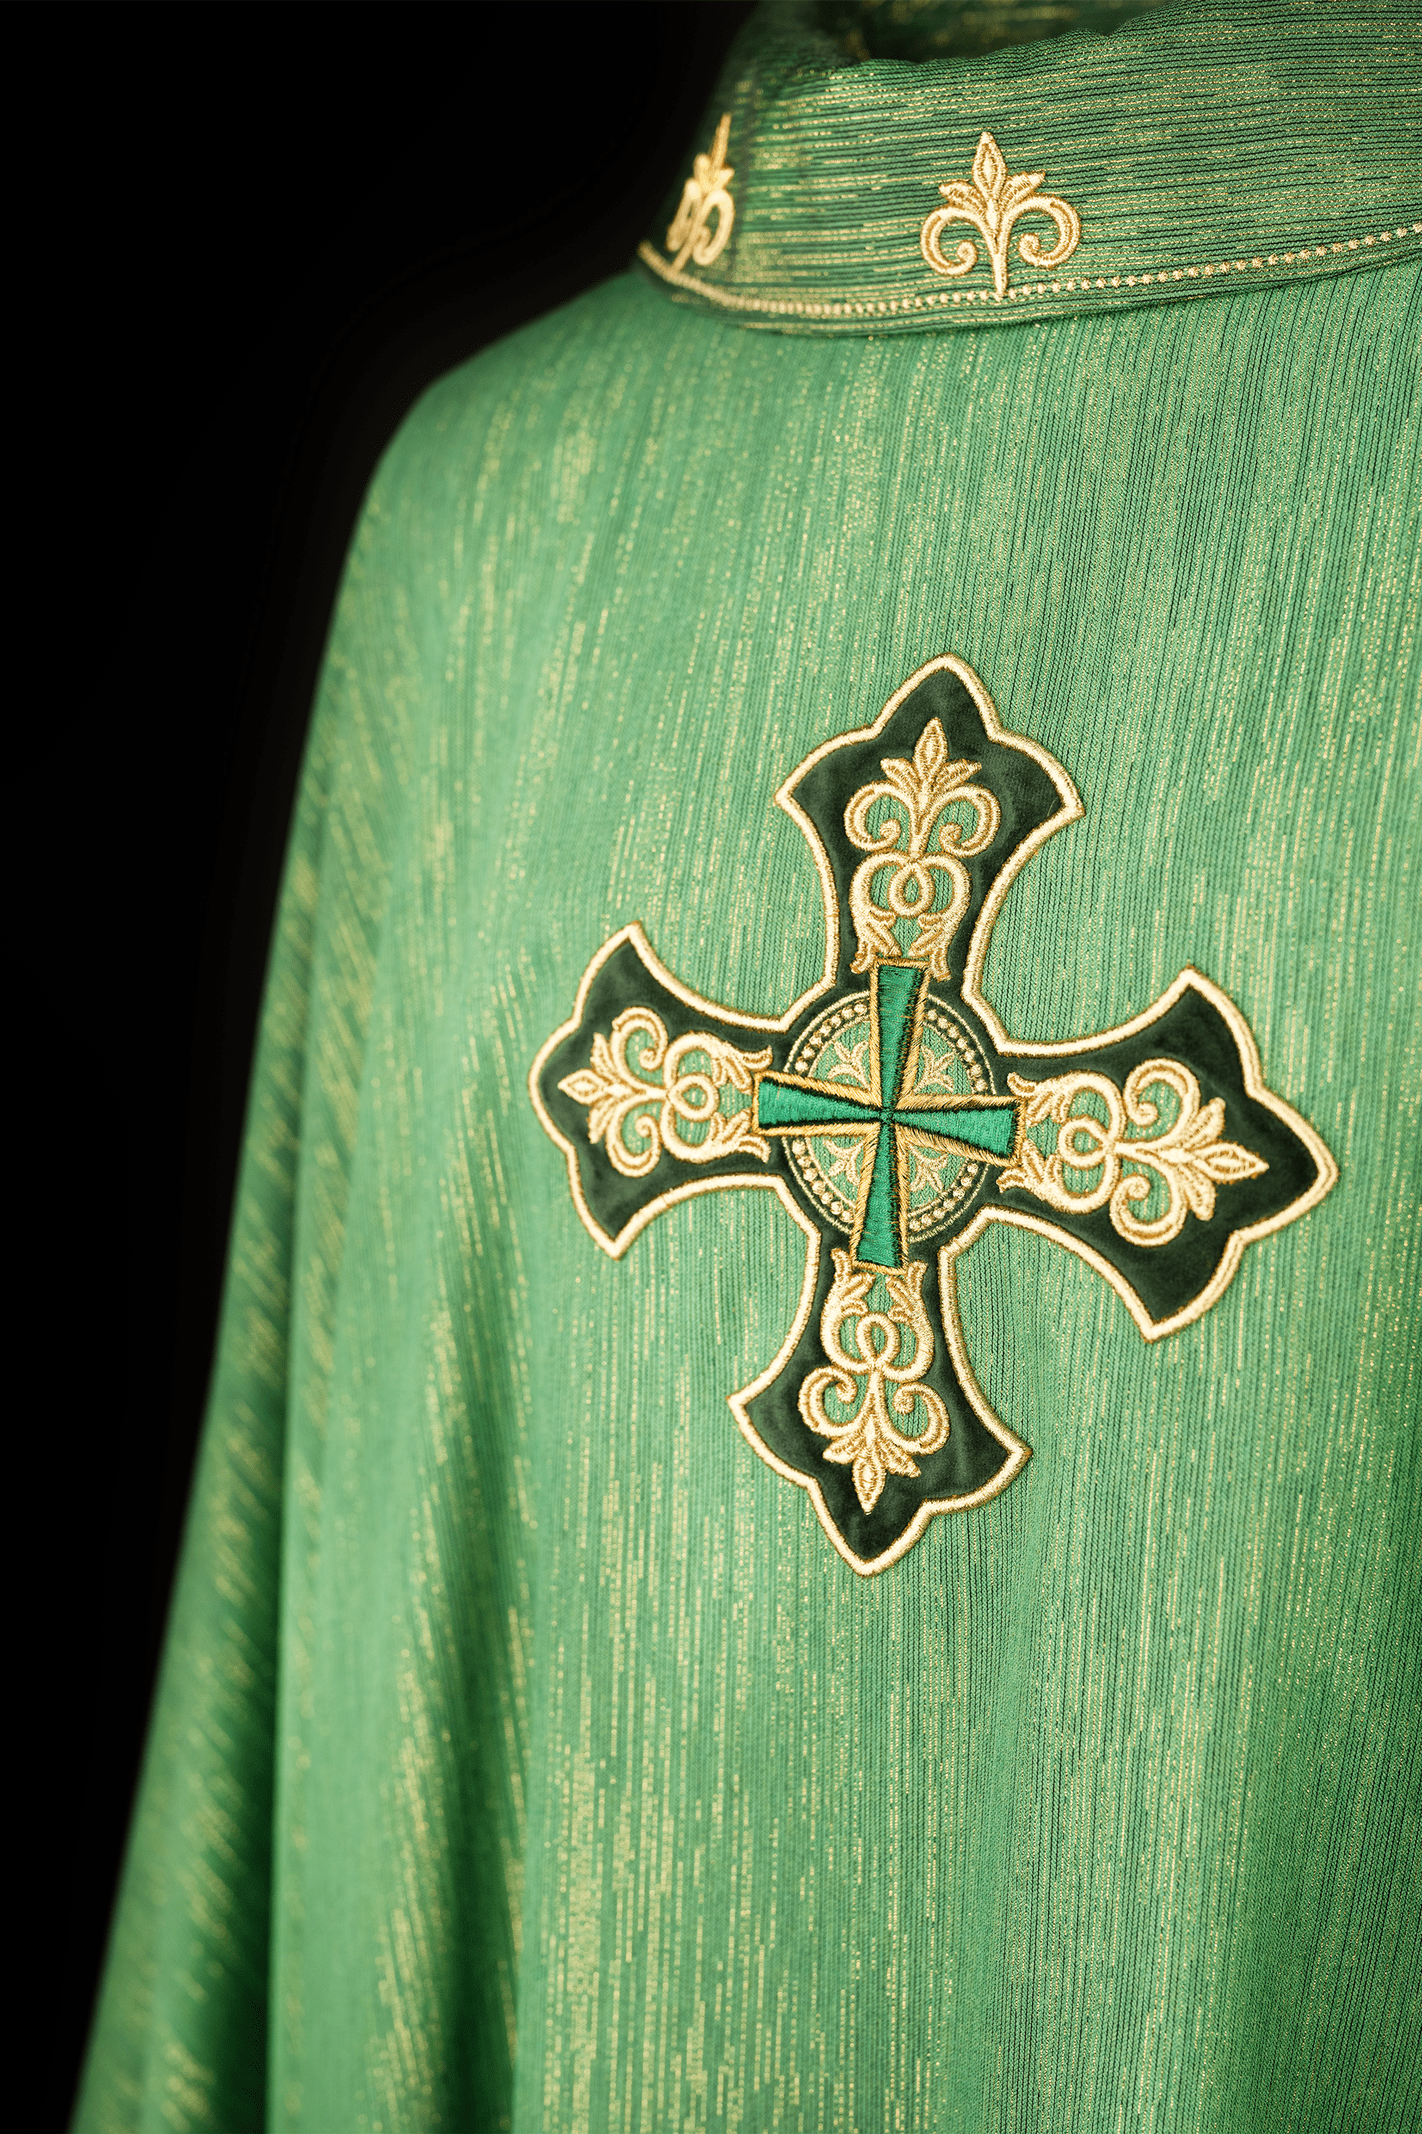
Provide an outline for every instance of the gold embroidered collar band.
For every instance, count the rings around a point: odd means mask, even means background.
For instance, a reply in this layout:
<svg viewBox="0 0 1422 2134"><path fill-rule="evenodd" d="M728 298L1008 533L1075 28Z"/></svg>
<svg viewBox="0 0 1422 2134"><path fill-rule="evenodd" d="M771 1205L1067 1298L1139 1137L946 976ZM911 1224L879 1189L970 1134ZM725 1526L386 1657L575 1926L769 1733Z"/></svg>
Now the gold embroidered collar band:
<svg viewBox="0 0 1422 2134"><path fill-rule="evenodd" d="M638 258L671 295L747 325L820 333L939 329L1185 299L1312 278L1422 254L1422 17L1416 9L1343 0L1168 0L1164 6L958 4L889 0L856 6L772 0L747 25L721 81L690 169Z"/></svg>

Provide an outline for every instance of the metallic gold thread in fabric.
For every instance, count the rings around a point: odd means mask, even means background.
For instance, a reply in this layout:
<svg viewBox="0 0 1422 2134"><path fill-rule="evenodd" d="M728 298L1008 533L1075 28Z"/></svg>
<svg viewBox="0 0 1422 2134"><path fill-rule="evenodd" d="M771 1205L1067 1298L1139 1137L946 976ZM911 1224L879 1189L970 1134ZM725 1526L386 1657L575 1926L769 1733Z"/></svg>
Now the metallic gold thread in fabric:
<svg viewBox="0 0 1422 2134"><path fill-rule="evenodd" d="M1418 247L1406 241L1422 238L1422 219L1334 242L1263 256L1178 265L1149 272L1118 270L1096 276L1010 287L1004 293L1006 302L1066 298L1083 302L1092 292L1121 292L1151 289L1180 296L1201 293L1171 285L1283 269L1332 272L1367 263L1367 249L1401 240L1407 253L1415 258ZM782 296L749 296L719 288L675 271L645 243L638 246L638 258L664 280L718 308L749 314L765 314L764 322L839 322L838 331L858 321L917 323L913 315L944 305L970 305L1005 301L997 291L958 291L887 298L842 295L812 300ZM946 323L939 314L931 323Z"/></svg>
<svg viewBox="0 0 1422 2134"><path fill-rule="evenodd" d="M400 2134L506 2126L515 2134L878 2134L1412 2134L1422 1931L1410 1875L1422 1754L1415 1662L1422 1625L1422 1256L1410 1194L1420 1139L1422 496L1415 443L1422 286L1401 211L1364 218L1326 122L1334 98L1407 181L1408 16L1393 14L1387 73L1350 10L1233 3L1140 40L1131 29L988 57L1033 101L1028 52L1071 156L985 98L951 138L919 121L918 69L896 76L917 165L891 220L931 295L915 232L985 126L1083 212L1083 240L1132 204L1130 166L1171 93L1229 135L1247 208L1264 185L1303 211L1336 186L1347 228L1302 219L1260 256L1358 237L1348 271L1217 274L1208 301L937 309L995 330L781 337L622 277L453 372L410 412L372 481L333 618L274 937L211 1406L78 2128L86 2134ZM944 1331L1036 1453L980 1511L930 1520L889 1577L854 1578L726 1411L727 1388L755 1383L801 1310L811 1240L772 1190L707 1193L671 1207L612 1258L591 1246L523 1078L599 946L635 912L669 970L739 1013L800 1000L824 977L824 890L798 827L767 793L949 642L991 683L1004 721L1079 774L1089 807L1021 871L994 925L979 992L1027 1045L1128 1023L1195 958L1248 1019L1267 1076L1318 1128L1342 1175L1316 1213L1243 1257L1224 1308L1150 1341L1105 1278L1031 1227L991 1223L947 1271ZM1216 164L1205 142L1162 193L1161 257L1119 251L1129 270L1251 259L1233 227L1196 243ZM819 288L882 297L877 262L848 271L852 223ZM822 105L816 138L837 184L851 160ZM711 277L740 273L744 218ZM1080 193L1116 133L1129 153ZM733 117L737 196L753 159Z"/></svg>
<svg viewBox="0 0 1422 2134"><path fill-rule="evenodd" d="M984 52L925 34L914 62L875 56L882 39L854 37L818 0L780 0L752 17L727 65L711 109L730 116L737 145L737 239L708 272L687 273L647 245L638 258L675 297L788 333L907 332L1000 325L1013 315L1037 316L1216 295L1237 276L1265 282L1351 270L1374 249L1416 251L1422 232L1422 24L1396 0L1241 0L1183 0L1126 15L1108 35L1095 27ZM1009 269L1010 222L1034 191L1049 228L1028 227ZM955 285L985 245L992 272L982 287ZM904 12L908 38L921 7Z"/></svg>

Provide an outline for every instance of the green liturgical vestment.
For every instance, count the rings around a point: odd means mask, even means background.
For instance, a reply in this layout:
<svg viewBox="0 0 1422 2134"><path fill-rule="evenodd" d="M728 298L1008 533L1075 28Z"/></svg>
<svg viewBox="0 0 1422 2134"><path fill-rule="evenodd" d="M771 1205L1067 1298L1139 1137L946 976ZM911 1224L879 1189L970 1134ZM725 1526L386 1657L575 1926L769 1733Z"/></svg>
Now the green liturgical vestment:
<svg viewBox="0 0 1422 2134"><path fill-rule="evenodd" d="M1422 21L1371 0L1183 0L1151 10L791 5L751 19L665 209L627 274L482 355L423 396L379 465L349 558L314 715L270 969L215 1376L145 1771L77 2122L81 2134L738 2129L857 2134L1396 2134L1419 2126L1418 1658L1422 1640L1418 1190L1422 568L1417 367L1422 341Z"/></svg>

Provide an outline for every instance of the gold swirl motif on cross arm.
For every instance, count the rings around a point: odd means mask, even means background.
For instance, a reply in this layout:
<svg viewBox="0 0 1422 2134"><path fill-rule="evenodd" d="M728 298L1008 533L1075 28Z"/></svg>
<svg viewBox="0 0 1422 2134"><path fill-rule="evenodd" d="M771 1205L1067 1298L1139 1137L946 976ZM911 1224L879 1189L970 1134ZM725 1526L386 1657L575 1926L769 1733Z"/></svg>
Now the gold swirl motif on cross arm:
<svg viewBox="0 0 1422 2134"><path fill-rule="evenodd" d="M1054 1147L1046 1154L1025 1138L1017 1159L999 1174L999 1190L1023 1189L1062 1212L1083 1215L1106 1206L1117 1234L1138 1245L1157 1248L1177 1237L1191 1211L1202 1221L1213 1216L1217 1187L1263 1174L1268 1164L1243 1146L1223 1139L1225 1108L1221 1097L1202 1104L1198 1078L1181 1062L1151 1058L1131 1070L1122 1089L1101 1073L1082 1071L1038 1083L1009 1074L1012 1093L1027 1098L1025 1125L1028 1130L1050 1119L1059 1126ZM1149 1170L1166 1195L1165 1208L1148 1220L1136 1211L1152 1195L1152 1179L1139 1171L1123 1171L1123 1162ZM1145 1092L1162 1084L1176 1097L1176 1116L1162 1128L1159 1105ZM1088 1092L1099 1102L1107 1117L1077 1107ZM1067 1182L1066 1171L1098 1176L1080 1188ZM1127 1138L1130 1127L1144 1130L1135 1138Z"/></svg>
<svg viewBox="0 0 1422 2134"><path fill-rule="evenodd" d="M912 759L887 758L880 763L885 778L860 788L852 795L843 817L850 842L871 855L854 870L848 899L859 948L851 967L860 973L881 960L901 959L925 965L940 981L948 976L948 949L968 906L972 884L961 859L984 850L996 835L1001 821L999 804L989 789L968 782L981 766L967 760L950 761L942 724L936 717L925 726ZM974 823L967 835L958 820L939 820L951 803L964 803L974 811ZM894 927L897 920L916 921L916 931L907 951L901 947ZM867 822L872 806L881 800L892 805L875 830ZM873 882L887 863L894 869L878 897ZM939 884L945 880L949 887L948 904L936 910Z"/></svg>
<svg viewBox="0 0 1422 2134"><path fill-rule="evenodd" d="M823 1457L834 1464L850 1466L857 1498L866 1514L876 1505L889 1472L915 1478L920 1472L915 1456L939 1450L949 1436L949 1416L940 1395L921 1383L934 1355L933 1327L921 1295L924 1262L883 1273L891 1301L888 1313L866 1309L869 1292L880 1269L858 1266L843 1247L832 1250L836 1276L821 1315L821 1341L830 1363L807 1374L798 1397L799 1414L814 1431L830 1440ZM912 1417L922 1403L925 1425L917 1437L895 1429L889 1411L903 1420ZM834 1420L826 1410L825 1395L832 1392L846 1407L859 1402L848 1420ZM899 1361L905 1333L912 1335L913 1351L906 1362ZM852 1320L857 1355L844 1346L845 1332Z"/></svg>
<svg viewBox="0 0 1422 2134"><path fill-rule="evenodd" d="M561 1079L558 1089L588 1108L588 1139L605 1140L608 1157L616 1170L630 1178L646 1177L665 1152L684 1162L700 1165L739 1151L765 1160L771 1151L768 1141L754 1131L754 1105L729 1115L720 1111L720 1093L728 1084L747 1096L753 1095L755 1073L771 1065L771 1049L746 1054L709 1032L690 1032L669 1043L665 1026L651 1009L633 1006L616 1016L609 1036L594 1033L590 1066ZM682 1122L707 1128L704 1139L689 1142L682 1133ZM647 1040L636 1063L628 1059L628 1044L634 1037ZM682 1063L699 1052L710 1064L688 1071Z"/></svg>

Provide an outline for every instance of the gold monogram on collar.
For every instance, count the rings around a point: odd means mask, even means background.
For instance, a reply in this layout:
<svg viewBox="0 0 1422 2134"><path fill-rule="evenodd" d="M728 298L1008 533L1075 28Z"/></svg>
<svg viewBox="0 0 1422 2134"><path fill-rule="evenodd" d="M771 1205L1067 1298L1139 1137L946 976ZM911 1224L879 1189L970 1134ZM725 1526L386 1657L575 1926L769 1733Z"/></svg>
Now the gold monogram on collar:
<svg viewBox="0 0 1422 2134"><path fill-rule="evenodd" d="M667 250L674 253L672 268L682 269L688 260L706 268L718 258L729 238L736 210L728 189L735 172L725 161L732 115L722 115L709 152L694 157L692 176L686 180L680 204L666 235Z"/></svg>
<svg viewBox="0 0 1422 2134"><path fill-rule="evenodd" d="M938 187L946 205L930 214L921 229L921 252L932 270L949 278L966 275L978 262L978 247L968 238L958 244L951 260L944 256L940 234L949 223L965 222L978 229L986 244L998 299L1006 296L1009 279L1008 252L1013 225L1025 214L1036 212L1048 216L1057 228L1057 245L1044 254L1038 236L1031 231L1018 238L1018 255L1035 270L1058 268L1076 249L1082 231L1077 211L1062 198L1037 191L1045 174L1041 171L1012 175L991 132L983 132L973 162L971 181L946 181Z"/></svg>

